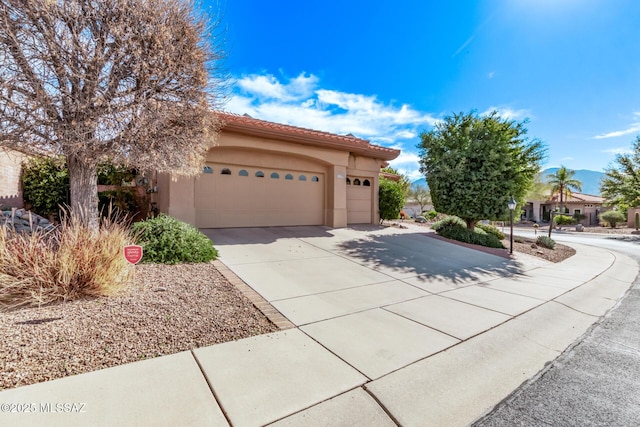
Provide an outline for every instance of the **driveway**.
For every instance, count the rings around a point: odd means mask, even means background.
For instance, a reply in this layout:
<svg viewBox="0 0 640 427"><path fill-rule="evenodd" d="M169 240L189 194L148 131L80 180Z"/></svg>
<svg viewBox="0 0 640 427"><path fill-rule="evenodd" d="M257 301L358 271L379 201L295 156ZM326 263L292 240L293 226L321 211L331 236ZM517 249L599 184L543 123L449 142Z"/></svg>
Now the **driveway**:
<svg viewBox="0 0 640 427"><path fill-rule="evenodd" d="M408 229L369 226L332 229L321 227L298 227L201 230L213 240L223 262L298 327L297 331L272 335L280 343L296 340L296 351L271 357L260 366L275 365L278 381L294 381L295 375L306 375L319 364L310 358L299 367L307 349L326 350L345 365L333 381L344 381L316 394L335 398L308 407L312 399L303 400L303 392L294 395L300 412L266 403L265 397L251 395L242 407L232 408L233 400L219 399L232 419L280 419L284 425L295 425L302 420L332 416L359 422L370 416L390 426L388 415L401 425L467 425L514 390L577 339L626 291L638 270L635 262L606 250L576 245L580 254L558 265L525 256L509 260L428 237L425 229L410 225ZM230 386L221 393L236 396L264 385L253 377L265 375L260 368L249 364L219 375L212 382L227 380ZM234 388L240 377L249 379L254 387ZM222 354L224 345L208 350L212 354ZM258 409L248 414L247 404ZM354 410L356 396L362 406ZM261 350L250 346L251 355ZM314 382L326 377L316 375ZM287 389L282 383L276 390Z"/></svg>
<svg viewBox="0 0 640 427"><path fill-rule="evenodd" d="M427 237L424 229L405 229L365 226L331 230L324 227L293 227L204 230L212 239L220 252L220 259L241 278L299 328L372 380L436 353L492 328L565 292L574 282L558 280L556 287L545 287L533 294L529 288L519 293L504 292L499 285L508 286L506 280L527 280L526 270L535 266L499 257ZM495 283L495 288L487 287L486 283Z"/></svg>

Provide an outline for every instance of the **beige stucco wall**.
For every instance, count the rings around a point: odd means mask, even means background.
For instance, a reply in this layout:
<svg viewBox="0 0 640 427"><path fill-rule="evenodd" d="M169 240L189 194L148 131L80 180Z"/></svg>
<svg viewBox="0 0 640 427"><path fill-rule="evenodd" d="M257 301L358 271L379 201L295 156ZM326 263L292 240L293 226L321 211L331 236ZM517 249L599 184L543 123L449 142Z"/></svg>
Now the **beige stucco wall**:
<svg viewBox="0 0 640 427"><path fill-rule="evenodd" d="M324 225L331 227L345 227L347 223L347 201L346 178L351 175L370 179L372 183L371 207L372 211L372 223L379 222L378 203L378 176L382 160L353 155L345 151L260 137L256 137L222 131L216 145L208 153L206 157L207 162L240 167L245 166L257 168L275 168L296 171L313 171L323 174L325 179L324 190ZM158 206L160 210L192 224L196 224L195 178L171 180L168 176L158 178Z"/></svg>
<svg viewBox="0 0 640 427"><path fill-rule="evenodd" d="M628 209L628 219L627 226L630 228L634 228L635 230L635 219L636 215L640 215L640 206L636 208L632 208Z"/></svg>
<svg viewBox="0 0 640 427"><path fill-rule="evenodd" d="M21 172L22 170L21 163L27 159L27 156L15 151L0 149L0 208L11 207L22 207L23 203L20 182Z"/></svg>

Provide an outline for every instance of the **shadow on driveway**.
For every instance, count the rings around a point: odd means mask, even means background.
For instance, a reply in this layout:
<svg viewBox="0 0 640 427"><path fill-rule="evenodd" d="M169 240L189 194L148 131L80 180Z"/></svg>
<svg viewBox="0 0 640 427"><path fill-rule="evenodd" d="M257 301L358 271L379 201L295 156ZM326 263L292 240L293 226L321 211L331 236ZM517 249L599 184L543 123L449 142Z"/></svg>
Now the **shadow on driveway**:
<svg viewBox="0 0 640 427"><path fill-rule="evenodd" d="M421 233L402 233L387 235L370 235L365 238L342 242L339 246L339 253L361 264L398 278L416 277L420 280L427 281L437 279L444 279L456 283L463 283L472 280L480 280L497 276L508 277L524 273L525 269L516 261L453 244L430 238Z"/></svg>

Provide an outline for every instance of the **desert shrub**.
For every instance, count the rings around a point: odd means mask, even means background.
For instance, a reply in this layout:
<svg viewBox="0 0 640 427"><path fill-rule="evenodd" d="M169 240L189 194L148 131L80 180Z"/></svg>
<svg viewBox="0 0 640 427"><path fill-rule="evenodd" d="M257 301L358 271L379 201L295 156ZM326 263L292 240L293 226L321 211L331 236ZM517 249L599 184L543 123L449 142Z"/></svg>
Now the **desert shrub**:
<svg viewBox="0 0 640 427"><path fill-rule="evenodd" d="M560 225L568 225L572 224L576 222L574 218L574 217L566 215L558 215L554 217L554 220L555 224Z"/></svg>
<svg viewBox="0 0 640 427"><path fill-rule="evenodd" d="M504 248L501 241L495 235L487 233L483 230L471 230L463 226L451 226L442 228L438 233L440 235L447 238L462 242L494 248Z"/></svg>
<svg viewBox="0 0 640 427"><path fill-rule="evenodd" d="M555 247L555 241L549 237L547 236L539 236L536 240L536 244L543 247L550 249L554 249Z"/></svg>
<svg viewBox="0 0 640 427"><path fill-rule="evenodd" d="M392 180L381 178L379 185L379 207L380 221L397 219L404 205L405 199L405 191L401 183Z"/></svg>
<svg viewBox="0 0 640 427"><path fill-rule="evenodd" d="M425 215L428 220L432 221L438 216L438 212L435 211L435 210L431 210L427 212L426 213Z"/></svg>
<svg viewBox="0 0 640 427"><path fill-rule="evenodd" d="M55 230L46 232L35 230L30 235L15 233L5 226L0 226L0 309L6 310L22 306L37 306L59 301L66 301L88 296L92 297L113 295L125 287L129 282L132 270L122 255L122 247L131 242L132 238L125 226L117 222L103 221L98 231L94 232L82 226L80 222L63 215L60 226Z"/></svg>
<svg viewBox="0 0 640 427"><path fill-rule="evenodd" d="M132 231L143 248L143 257L142 262L152 263L175 264L184 262L191 263L209 262L217 257L217 252L210 239L194 227L165 214L161 214L157 217L133 224Z"/></svg>
<svg viewBox="0 0 640 427"><path fill-rule="evenodd" d="M449 228L461 226L466 228L466 224L463 220L456 216L447 216L442 219L432 224L431 228L438 233L445 228Z"/></svg>
<svg viewBox="0 0 640 427"><path fill-rule="evenodd" d="M484 231L489 234L496 236L499 240L503 240L505 238L505 234L497 228L495 226L487 224L477 223L475 228L478 228Z"/></svg>
<svg viewBox="0 0 640 427"><path fill-rule="evenodd" d="M603 221L607 224L612 228L615 228L618 223L621 223L626 221L625 215L621 212L616 210L610 210L612 211L607 211L600 214L600 220Z"/></svg>
<svg viewBox="0 0 640 427"><path fill-rule="evenodd" d="M25 203L31 206L31 210L39 215L46 217L53 216L59 218L61 206L68 205L69 201L68 191L69 187L69 178L68 171L63 158L55 158L43 157L41 158L31 158L23 164L22 182L23 196Z"/></svg>

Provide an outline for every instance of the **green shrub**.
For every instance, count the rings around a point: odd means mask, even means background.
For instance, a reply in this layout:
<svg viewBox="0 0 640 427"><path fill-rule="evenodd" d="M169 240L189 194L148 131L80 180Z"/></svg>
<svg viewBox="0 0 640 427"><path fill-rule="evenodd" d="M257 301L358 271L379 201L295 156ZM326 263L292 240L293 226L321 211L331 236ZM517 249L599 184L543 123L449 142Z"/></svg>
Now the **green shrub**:
<svg viewBox="0 0 640 427"><path fill-rule="evenodd" d="M435 210L431 210L427 212L426 213L425 215L427 219L431 221L435 219L438 215L438 211L437 213Z"/></svg>
<svg viewBox="0 0 640 427"><path fill-rule="evenodd" d="M210 239L194 227L165 214L161 214L157 217L133 224L132 231L137 237L139 243L143 248L143 262L169 264L174 264L183 262L194 263L207 262L213 260L217 257L217 252Z"/></svg>
<svg viewBox="0 0 640 427"><path fill-rule="evenodd" d="M122 166L116 166L109 164L102 164L98 166L98 185L115 185L120 186L125 183L129 183L135 179L136 175L135 171L126 168Z"/></svg>
<svg viewBox="0 0 640 427"><path fill-rule="evenodd" d="M447 216L442 219L432 224L431 228L438 233L442 230L446 228L458 227L459 226L466 228L466 224L463 220L456 216Z"/></svg>
<svg viewBox="0 0 640 427"><path fill-rule="evenodd" d="M618 223L621 223L626 221L625 215L621 212L616 210L610 210L612 211L607 211L600 214L600 220L608 224L611 228L615 228Z"/></svg>
<svg viewBox="0 0 640 427"><path fill-rule="evenodd" d="M536 240L536 244L543 247L554 250L555 246L555 241L549 237L547 236L539 236Z"/></svg>
<svg viewBox="0 0 640 427"><path fill-rule="evenodd" d="M45 157L41 158L31 158L23 164L22 185L24 202L31 206L31 210L39 215L46 217L53 216L59 219L61 206L68 205L69 201L68 191L69 189L69 178L68 171L63 158L52 158Z"/></svg>
<svg viewBox="0 0 640 427"><path fill-rule="evenodd" d="M380 221L397 219L404 205L405 199L405 191L401 183L392 180L381 178L379 185L379 205Z"/></svg>
<svg viewBox="0 0 640 427"><path fill-rule="evenodd" d="M458 241L473 244L494 248L504 248L501 241L495 235L487 233L483 230L479 232L470 230L464 226L452 226L441 228L438 234L444 237Z"/></svg>
<svg viewBox="0 0 640 427"><path fill-rule="evenodd" d="M554 217L554 220L555 224L560 225L568 225L572 224L576 222L574 217L566 215L558 215Z"/></svg>
<svg viewBox="0 0 640 427"><path fill-rule="evenodd" d="M481 229L487 233L496 236L499 240L503 240L505 238L505 234L493 225L478 223L477 225L476 223L476 228L480 228Z"/></svg>

